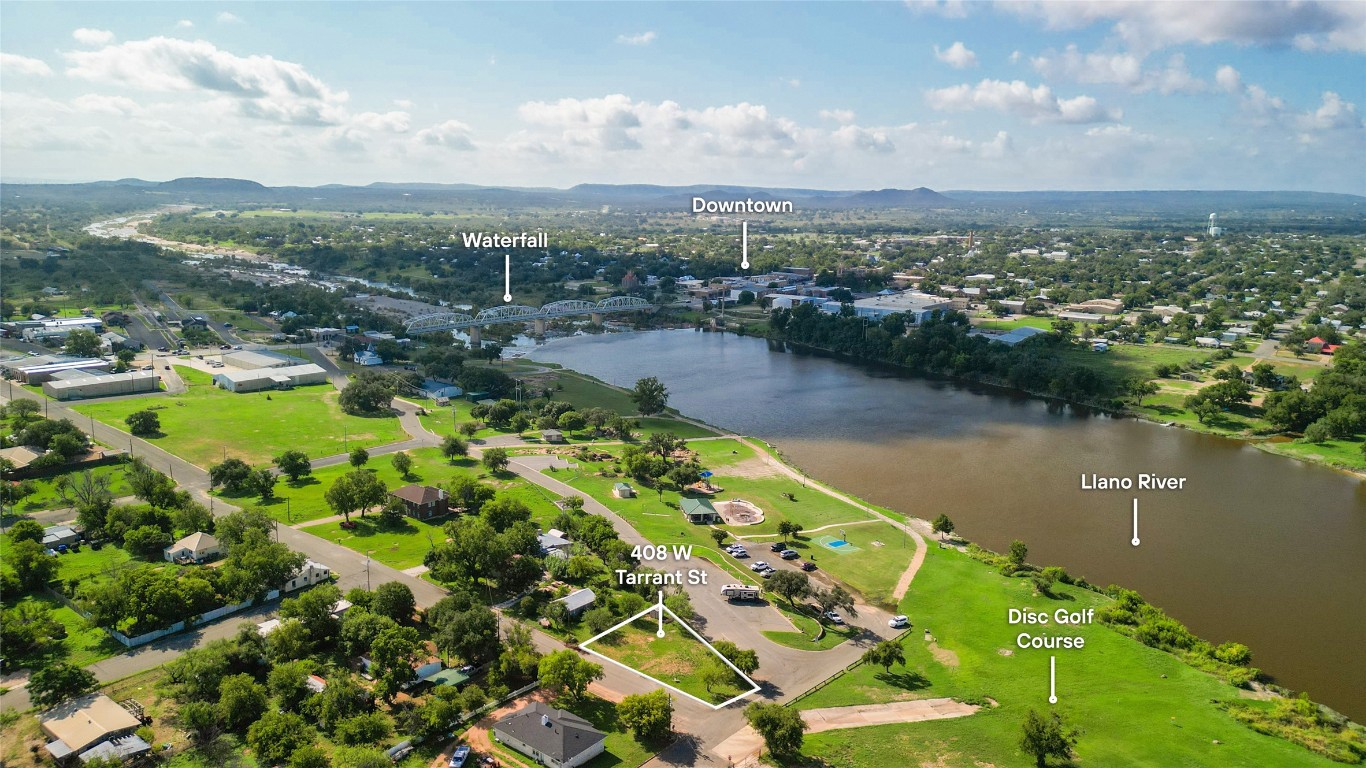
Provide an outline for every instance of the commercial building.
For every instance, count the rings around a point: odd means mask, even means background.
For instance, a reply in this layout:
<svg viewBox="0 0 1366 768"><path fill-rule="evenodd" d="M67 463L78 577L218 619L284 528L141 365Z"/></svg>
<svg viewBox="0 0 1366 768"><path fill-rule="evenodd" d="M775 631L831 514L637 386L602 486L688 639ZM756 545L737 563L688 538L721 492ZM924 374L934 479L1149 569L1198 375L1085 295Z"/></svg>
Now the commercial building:
<svg viewBox="0 0 1366 768"><path fill-rule="evenodd" d="M577 768L604 752L606 735L592 726L589 722L571 713L551 707L541 702L534 702L498 721L493 728L494 736L502 743L528 756L538 763L555 768Z"/></svg>
<svg viewBox="0 0 1366 768"><path fill-rule="evenodd" d="M226 371L214 374L212 383L225 390L238 393L275 389L286 389L297 386L327 382L326 370L315 364L306 364L275 368L262 368L246 370Z"/></svg>
<svg viewBox="0 0 1366 768"><path fill-rule="evenodd" d="M70 369L55 374L41 385L44 393L57 400L72 400L159 391L159 378L154 371L130 371L122 373L92 373L82 369Z"/></svg>
<svg viewBox="0 0 1366 768"><path fill-rule="evenodd" d="M24 328L22 334L25 339L31 341L37 341L48 338L63 338L75 330L87 330L97 334L103 329L103 323L99 318L87 317L67 318L43 320L40 325Z"/></svg>
<svg viewBox="0 0 1366 768"><path fill-rule="evenodd" d="M53 378L54 374L69 370L82 370L94 372L107 372L113 367L110 362L96 358L81 358L59 355L26 355L0 361L0 371L8 378L18 380L28 384L40 384Z"/></svg>
<svg viewBox="0 0 1366 768"><path fill-rule="evenodd" d="M292 367L301 364L301 360L290 356L268 351L255 351L245 350L241 351L225 352L222 356L222 361L226 364L242 369L259 369Z"/></svg>
<svg viewBox="0 0 1366 768"><path fill-rule="evenodd" d="M880 295L856 300L853 304L855 315L862 318L877 321L893 314L903 314L909 322L917 324L929 319L935 311L948 311L954 307L950 300L916 291L904 291L887 295ZM826 302L820 306L823 311L833 314L840 311L840 304L836 302Z"/></svg>

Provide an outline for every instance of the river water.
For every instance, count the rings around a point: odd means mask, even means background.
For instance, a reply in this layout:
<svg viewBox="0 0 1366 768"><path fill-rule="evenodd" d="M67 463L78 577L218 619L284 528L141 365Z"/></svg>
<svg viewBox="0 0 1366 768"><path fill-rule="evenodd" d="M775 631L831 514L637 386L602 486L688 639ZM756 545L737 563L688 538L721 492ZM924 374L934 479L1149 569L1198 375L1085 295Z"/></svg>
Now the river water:
<svg viewBox="0 0 1366 768"><path fill-rule="evenodd" d="M982 387L919 378L780 349L761 339L682 330L575 337L551 341L530 354L533 360L555 362L626 388L641 376L657 376L669 387L671 406L710 423L767 440L810 475L881 505L928 520L947 513L964 537L1001 552L1017 537L1028 543L1030 563L1060 566L1095 583L1131 587L1212 642L1235 640L1253 648L1254 664L1290 687L1366 722L1366 606L1360 588L1366 581L1366 483L1338 472L1271 455L1239 442L1092 412ZM1186 478L1183 490L1082 491L1081 474L1136 477L1139 473ZM1141 546L1131 546L1133 498L1139 498Z"/></svg>

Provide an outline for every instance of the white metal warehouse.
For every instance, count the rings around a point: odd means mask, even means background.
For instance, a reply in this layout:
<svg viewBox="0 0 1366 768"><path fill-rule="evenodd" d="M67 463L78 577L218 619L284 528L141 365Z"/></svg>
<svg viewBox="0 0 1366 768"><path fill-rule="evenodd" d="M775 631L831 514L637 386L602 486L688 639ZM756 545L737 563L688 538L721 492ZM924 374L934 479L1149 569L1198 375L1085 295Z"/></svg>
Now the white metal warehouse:
<svg viewBox="0 0 1366 768"><path fill-rule="evenodd" d="M327 382L327 375L323 368L315 364L308 364L277 368L263 368L248 370L225 371L213 375L213 384L225 390L238 393L258 391L270 389L285 389L296 386Z"/></svg>

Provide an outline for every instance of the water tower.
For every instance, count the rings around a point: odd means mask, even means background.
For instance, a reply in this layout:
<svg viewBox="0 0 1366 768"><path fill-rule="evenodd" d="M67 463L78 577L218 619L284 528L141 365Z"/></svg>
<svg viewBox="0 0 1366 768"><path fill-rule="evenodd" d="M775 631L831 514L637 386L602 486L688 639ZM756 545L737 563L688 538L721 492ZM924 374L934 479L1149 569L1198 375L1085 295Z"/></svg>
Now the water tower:
<svg viewBox="0 0 1366 768"><path fill-rule="evenodd" d="M1211 213L1209 217L1208 234L1210 237L1215 238L1219 237L1222 233L1222 229L1217 224L1217 213Z"/></svg>

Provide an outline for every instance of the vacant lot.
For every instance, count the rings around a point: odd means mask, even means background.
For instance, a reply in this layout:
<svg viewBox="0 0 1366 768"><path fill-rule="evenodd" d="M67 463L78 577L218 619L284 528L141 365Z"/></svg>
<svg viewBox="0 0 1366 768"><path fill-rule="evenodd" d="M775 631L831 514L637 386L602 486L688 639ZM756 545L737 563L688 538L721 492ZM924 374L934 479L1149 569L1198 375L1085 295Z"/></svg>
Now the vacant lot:
<svg viewBox="0 0 1366 768"><path fill-rule="evenodd" d="M346 452L347 448L376 446L407 438L395 416L364 418L343 414L338 404L339 393L327 384L302 387L295 390L236 394L215 388L209 374L182 366L177 370L188 386L188 391L179 395L165 395L116 401L83 403L74 408L116 428L127 430L124 419L134 411L155 408L161 423L161 433L148 441L199 466L207 467L232 455L253 464L265 463L289 448L300 449L314 458Z"/></svg>
<svg viewBox="0 0 1366 768"><path fill-rule="evenodd" d="M708 686L702 679L702 671L709 665L721 662L718 655L680 626L670 617L664 622L665 638L657 638L658 623L654 617L645 617L621 628L593 643L589 647L648 676L677 688L705 701L721 703L751 688L731 670L728 682Z"/></svg>

